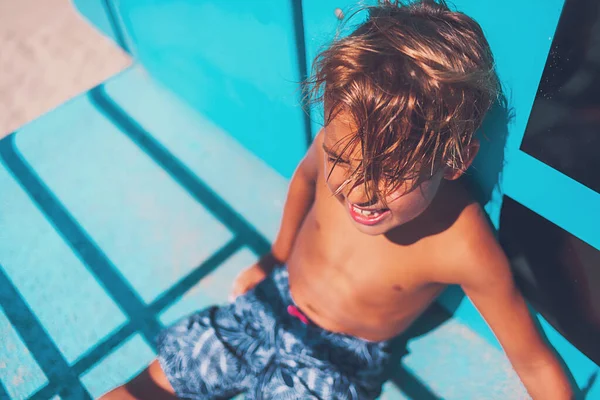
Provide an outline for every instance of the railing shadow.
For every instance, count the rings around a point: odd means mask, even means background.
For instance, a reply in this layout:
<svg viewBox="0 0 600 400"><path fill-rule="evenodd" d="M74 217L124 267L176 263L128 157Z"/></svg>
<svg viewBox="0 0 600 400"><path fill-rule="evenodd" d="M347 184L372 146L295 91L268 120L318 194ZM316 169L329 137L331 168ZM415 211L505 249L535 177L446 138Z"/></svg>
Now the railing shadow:
<svg viewBox="0 0 600 400"><path fill-rule="evenodd" d="M437 328L445 322L452 318L452 314L435 302L414 322L408 330L394 341L393 346L392 369L390 372L391 377L390 381L402 392L409 398L417 400L438 400L441 398L423 382L403 366L402 359L408 352L406 346L411 340L416 339L428 333Z"/></svg>
<svg viewBox="0 0 600 400"><path fill-rule="evenodd" d="M154 338L163 327L158 318L160 313L180 298L200 280L219 266L242 247L247 246L259 255L267 251L270 246L267 240L250 224L184 164L111 99L105 92L102 85L88 92L92 104L153 161L165 170L179 185L234 233L234 238L190 273L162 294L150 304L145 304L140 296L103 251L36 173L16 148L13 134L0 142L0 160L48 221L127 317L127 323L122 326L91 348L70 366L55 344L6 274L0 268L0 304L6 311L8 317L48 379L48 383L31 396L32 399L48 399L57 394L63 397L90 398L89 394L81 384L80 377L131 336L139 332L150 347L155 348ZM414 399L434 400L440 398L401 364L400 360L406 348L398 348L397 361L392 380L407 396ZM438 326L451 317L450 313L435 304L399 339L399 343L422 335Z"/></svg>
<svg viewBox="0 0 600 400"><path fill-rule="evenodd" d="M101 88L96 88L90 95L98 109L162 167L186 190L235 234L233 239L147 306L138 294L98 245L45 184L16 148L13 134L0 142L0 160L48 221L128 318L127 323L97 344L70 366L21 296L5 274L0 275L2 290L0 302L10 321L19 334L47 377L49 382L30 397L33 399L47 399L58 393L63 397L75 395L79 398L91 398L78 378L135 333L140 332L151 348L155 349L155 338L162 326L157 315L180 298L199 281L245 245L258 254L264 253L269 247L267 240L195 175L107 98Z"/></svg>
<svg viewBox="0 0 600 400"><path fill-rule="evenodd" d="M55 393L65 398L75 394L75 398L90 398L78 378L134 334L139 332L150 347L155 349L155 337L163 327L157 318L161 312L180 298L199 281L214 270L248 242L259 244L261 239L242 240L240 235L236 236L215 253L147 306L141 297L123 276L116 267L18 152L14 145L14 134L0 142L0 160L48 221L127 317L128 322L85 353L72 365L68 364L57 347L4 271L0 267L0 304L11 323L48 379L48 384L41 388L30 397L34 399L50 399Z"/></svg>

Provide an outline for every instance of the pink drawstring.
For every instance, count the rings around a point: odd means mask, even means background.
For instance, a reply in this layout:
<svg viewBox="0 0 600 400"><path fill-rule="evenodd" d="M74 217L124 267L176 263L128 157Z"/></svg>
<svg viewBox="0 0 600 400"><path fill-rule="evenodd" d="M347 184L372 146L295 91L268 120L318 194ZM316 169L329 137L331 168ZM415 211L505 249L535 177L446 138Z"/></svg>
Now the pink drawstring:
<svg viewBox="0 0 600 400"><path fill-rule="evenodd" d="M288 313L293 316L297 318L305 324L307 325L309 324L309 320L308 319L297 307L293 305L289 305L287 308Z"/></svg>

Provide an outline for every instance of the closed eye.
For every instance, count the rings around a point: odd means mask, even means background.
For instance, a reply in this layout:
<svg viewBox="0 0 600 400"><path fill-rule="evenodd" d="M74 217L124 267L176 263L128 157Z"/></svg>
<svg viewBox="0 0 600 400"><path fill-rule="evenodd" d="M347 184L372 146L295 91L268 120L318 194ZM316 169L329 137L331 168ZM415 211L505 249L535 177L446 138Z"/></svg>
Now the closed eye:
<svg viewBox="0 0 600 400"><path fill-rule="evenodd" d="M329 162L333 164L349 164L349 162L343 159L325 146L326 145L323 145L323 149L327 156L328 163Z"/></svg>
<svg viewBox="0 0 600 400"><path fill-rule="evenodd" d="M335 164L348 164L346 161L338 157L330 156L328 156L327 159L330 163Z"/></svg>

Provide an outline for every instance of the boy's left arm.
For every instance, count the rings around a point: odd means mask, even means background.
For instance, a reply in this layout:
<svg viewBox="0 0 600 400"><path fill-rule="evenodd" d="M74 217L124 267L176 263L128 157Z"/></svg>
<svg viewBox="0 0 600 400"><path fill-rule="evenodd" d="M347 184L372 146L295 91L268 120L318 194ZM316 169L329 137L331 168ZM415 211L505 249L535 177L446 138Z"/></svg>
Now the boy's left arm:
<svg viewBox="0 0 600 400"><path fill-rule="evenodd" d="M479 237L477 249L471 252L471 266L463 269L461 286L493 331L527 390L534 400L565 400L574 398L574 392L566 373L555 354L544 341L522 296L516 287L508 261L503 251L492 236L484 235Z"/></svg>

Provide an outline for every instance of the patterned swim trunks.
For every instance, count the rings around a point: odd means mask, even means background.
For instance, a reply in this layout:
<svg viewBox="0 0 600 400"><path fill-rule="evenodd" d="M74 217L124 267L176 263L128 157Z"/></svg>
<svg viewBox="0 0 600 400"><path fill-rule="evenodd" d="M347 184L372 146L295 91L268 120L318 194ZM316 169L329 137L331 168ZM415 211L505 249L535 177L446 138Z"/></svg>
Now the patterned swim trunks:
<svg viewBox="0 0 600 400"><path fill-rule="evenodd" d="M278 268L255 288L228 305L206 309L181 320L160 334L158 341L158 360L178 397L192 399L224 399L245 392L245 399L276 399L280 400L311 399L374 399L380 394L382 386L387 377L388 364L390 360L390 342L371 342L347 335L327 331L313 324L296 308L290 295L287 268Z"/></svg>

